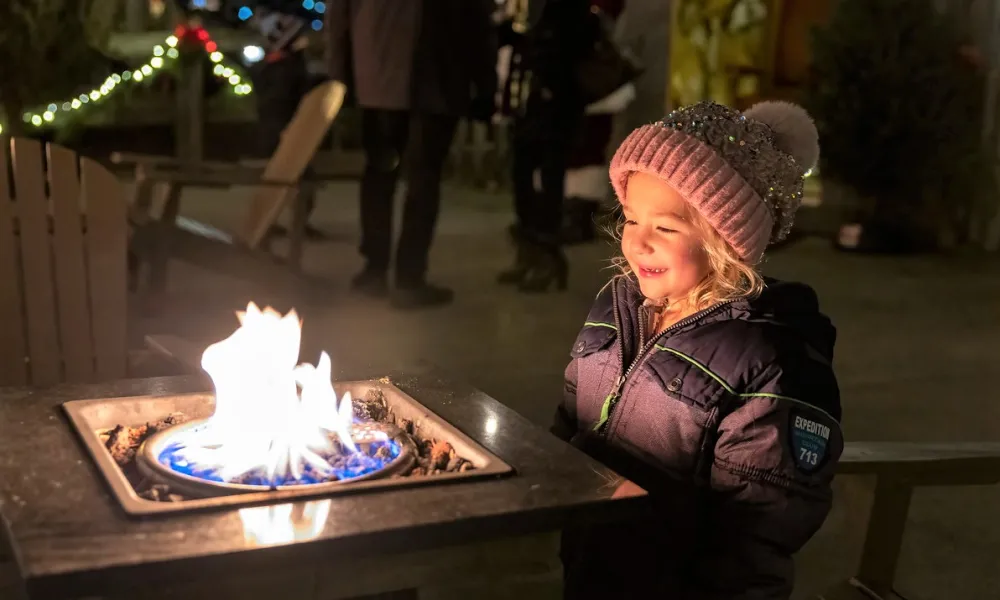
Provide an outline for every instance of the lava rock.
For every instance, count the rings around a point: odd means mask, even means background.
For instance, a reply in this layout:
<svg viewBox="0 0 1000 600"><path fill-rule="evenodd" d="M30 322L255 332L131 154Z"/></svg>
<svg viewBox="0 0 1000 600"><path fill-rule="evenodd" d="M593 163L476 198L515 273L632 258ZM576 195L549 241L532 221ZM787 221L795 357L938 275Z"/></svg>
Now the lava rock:
<svg viewBox="0 0 1000 600"><path fill-rule="evenodd" d="M170 501L169 496L176 494L171 494L169 486L162 484L153 484L150 488L139 494L139 496L145 499L159 502Z"/></svg>
<svg viewBox="0 0 1000 600"><path fill-rule="evenodd" d="M440 440L434 442L431 448L430 457L432 466L436 469L444 469L447 465L453 453L453 448L450 443Z"/></svg>
<svg viewBox="0 0 1000 600"><path fill-rule="evenodd" d="M137 449L142 442L149 435L147 424L136 427L117 425L108 434L106 447L117 464L123 468L130 464L134 461Z"/></svg>
<svg viewBox="0 0 1000 600"><path fill-rule="evenodd" d="M166 417L155 422L147 424L148 435L164 430L168 428L185 422L188 420L186 416L181 413L172 413Z"/></svg>
<svg viewBox="0 0 1000 600"><path fill-rule="evenodd" d="M385 422L389 412L388 405L384 394L380 388L370 388L363 399L354 399L353 404L354 418L364 421L374 421Z"/></svg>

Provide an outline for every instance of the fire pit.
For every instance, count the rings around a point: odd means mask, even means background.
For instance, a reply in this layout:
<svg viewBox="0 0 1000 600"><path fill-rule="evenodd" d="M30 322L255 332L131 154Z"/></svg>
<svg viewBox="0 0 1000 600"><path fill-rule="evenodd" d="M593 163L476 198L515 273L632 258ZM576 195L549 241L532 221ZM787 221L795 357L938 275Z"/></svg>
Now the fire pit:
<svg viewBox="0 0 1000 600"><path fill-rule="evenodd" d="M215 384L215 395L197 394L164 398L130 398L72 401L63 406L124 509L131 514L150 514L416 484L510 474L510 467L385 379L332 385L330 357L323 352L316 366L296 363L302 326L294 311L285 316L250 304L246 312L239 314L241 325L232 336L207 348L201 363Z"/></svg>
<svg viewBox="0 0 1000 600"><path fill-rule="evenodd" d="M139 471L150 481L158 481L185 495L199 497L290 489L296 486L313 486L316 492L351 482L410 473L413 467L416 453L413 442L397 427L380 423L366 423L353 426L352 437L355 449L339 448L334 457L321 457L332 466L328 473L318 472L308 464L303 472L296 475L287 475L277 480L260 468L248 472L235 480L229 480L216 468L200 468L185 455L186 440L201 434L209 424L208 418L178 425L154 434L144 441L137 452L135 461Z"/></svg>

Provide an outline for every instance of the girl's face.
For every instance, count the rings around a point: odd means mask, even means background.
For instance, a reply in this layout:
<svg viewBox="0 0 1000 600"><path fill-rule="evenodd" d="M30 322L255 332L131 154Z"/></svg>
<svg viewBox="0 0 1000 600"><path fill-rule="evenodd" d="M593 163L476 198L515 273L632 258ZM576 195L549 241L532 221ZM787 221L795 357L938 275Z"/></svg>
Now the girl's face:
<svg viewBox="0 0 1000 600"><path fill-rule="evenodd" d="M672 303L686 298L688 293L708 275L710 270L708 257L704 250L701 236L687 217L688 209L686 202L669 184L652 175L636 172L629 179L623 206L625 221L621 242L623 255L637 278L644 297L656 300L665 299Z"/></svg>

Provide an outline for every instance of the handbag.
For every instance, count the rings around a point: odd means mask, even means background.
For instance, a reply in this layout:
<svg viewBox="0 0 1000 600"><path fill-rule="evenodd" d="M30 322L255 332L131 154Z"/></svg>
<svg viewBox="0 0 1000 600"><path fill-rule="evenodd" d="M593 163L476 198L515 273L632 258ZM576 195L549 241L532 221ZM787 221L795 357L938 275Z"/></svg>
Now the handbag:
<svg viewBox="0 0 1000 600"><path fill-rule="evenodd" d="M613 38L613 21L599 9L593 8L590 13L596 21L595 28L594 43L577 64L575 71L578 88L584 104L588 105L603 99L630 82L634 81L642 72L642 68L634 57L620 48Z"/></svg>

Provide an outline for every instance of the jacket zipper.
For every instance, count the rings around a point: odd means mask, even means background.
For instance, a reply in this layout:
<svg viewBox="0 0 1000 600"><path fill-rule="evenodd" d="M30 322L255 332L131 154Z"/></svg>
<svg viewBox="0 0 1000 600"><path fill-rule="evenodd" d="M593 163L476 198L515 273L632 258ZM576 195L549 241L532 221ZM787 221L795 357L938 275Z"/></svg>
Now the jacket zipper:
<svg viewBox="0 0 1000 600"><path fill-rule="evenodd" d="M727 300L708 307L668 327L645 343L627 368L620 374L613 389L603 402L600 418L592 429L602 435L607 436L613 411L615 407L621 398L621 393L629 377L659 340L672 331L695 322L714 312L720 308L735 301ZM617 331L622 332L620 312L618 308L617 285L612 291L613 308ZM624 366L624 346L625 340L619 336L619 351L620 363ZM639 340L643 339L645 332L645 318L639 318Z"/></svg>

